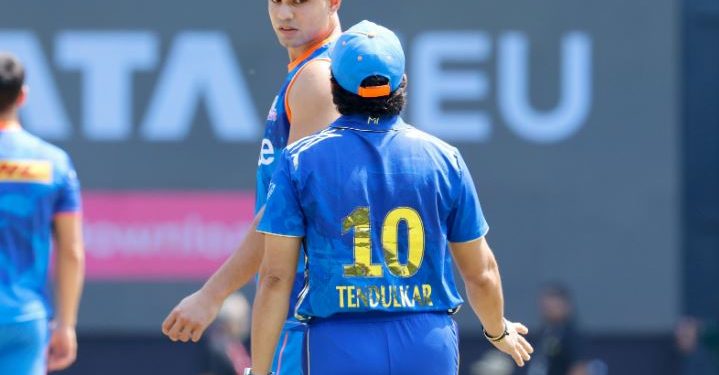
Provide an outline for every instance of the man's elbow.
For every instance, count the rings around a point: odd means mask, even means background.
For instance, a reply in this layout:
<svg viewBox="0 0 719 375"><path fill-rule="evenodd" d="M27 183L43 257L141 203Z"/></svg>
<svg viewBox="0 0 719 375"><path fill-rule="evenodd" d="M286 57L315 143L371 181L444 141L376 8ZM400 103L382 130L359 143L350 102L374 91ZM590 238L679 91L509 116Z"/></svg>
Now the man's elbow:
<svg viewBox="0 0 719 375"><path fill-rule="evenodd" d="M259 283L261 288L270 291L286 291L290 293L294 279L294 274L290 272L286 272L281 270L264 269L260 271L260 278Z"/></svg>
<svg viewBox="0 0 719 375"><path fill-rule="evenodd" d="M57 255L59 260L66 262L83 265L85 261L85 256L83 247L79 244L75 245L70 245L60 248Z"/></svg>

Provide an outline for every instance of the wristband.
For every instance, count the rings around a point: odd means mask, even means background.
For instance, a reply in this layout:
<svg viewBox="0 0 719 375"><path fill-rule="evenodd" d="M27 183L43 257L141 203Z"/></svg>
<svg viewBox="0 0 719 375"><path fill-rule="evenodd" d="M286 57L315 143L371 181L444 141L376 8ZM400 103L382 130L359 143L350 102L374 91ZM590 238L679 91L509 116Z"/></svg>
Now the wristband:
<svg viewBox="0 0 719 375"><path fill-rule="evenodd" d="M246 375L261 375L256 373L251 369L251 368L245 368L243 374ZM269 372L265 375L274 375L274 373L273 372Z"/></svg>
<svg viewBox="0 0 719 375"><path fill-rule="evenodd" d="M507 323L506 318L504 321L504 327L503 331L500 335L493 337L489 335L485 329L483 329L483 333L486 339L491 342L495 343L500 341L504 339L505 337L509 335Z"/></svg>

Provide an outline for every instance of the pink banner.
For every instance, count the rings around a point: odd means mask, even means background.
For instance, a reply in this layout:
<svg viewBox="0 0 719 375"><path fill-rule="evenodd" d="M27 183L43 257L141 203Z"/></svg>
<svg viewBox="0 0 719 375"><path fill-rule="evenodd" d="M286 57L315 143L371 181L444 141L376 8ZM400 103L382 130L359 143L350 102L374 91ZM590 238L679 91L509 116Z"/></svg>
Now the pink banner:
<svg viewBox="0 0 719 375"><path fill-rule="evenodd" d="M204 279L216 270L238 245L248 229L252 219L254 200L253 194L244 192L102 192L94 191L83 193L83 206L87 278L92 279Z"/></svg>

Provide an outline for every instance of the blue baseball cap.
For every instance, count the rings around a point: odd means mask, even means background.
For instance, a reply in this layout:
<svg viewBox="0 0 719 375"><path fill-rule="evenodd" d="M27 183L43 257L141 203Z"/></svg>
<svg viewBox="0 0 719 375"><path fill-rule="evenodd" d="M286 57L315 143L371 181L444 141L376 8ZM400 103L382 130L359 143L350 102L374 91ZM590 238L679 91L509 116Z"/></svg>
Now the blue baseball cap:
<svg viewBox="0 0 719 375"><path fill-rule="evenodd" d="M388 96L400 86L405 70L405 56L400 42L396 35L390 30L365 19L344 32L335 43L330 55L331 59L331 70L336 80L343 89L366 98L372 98ZM362 81L371 76L381 76L388 79L389 83L381 86L361 87Z"/></svg>

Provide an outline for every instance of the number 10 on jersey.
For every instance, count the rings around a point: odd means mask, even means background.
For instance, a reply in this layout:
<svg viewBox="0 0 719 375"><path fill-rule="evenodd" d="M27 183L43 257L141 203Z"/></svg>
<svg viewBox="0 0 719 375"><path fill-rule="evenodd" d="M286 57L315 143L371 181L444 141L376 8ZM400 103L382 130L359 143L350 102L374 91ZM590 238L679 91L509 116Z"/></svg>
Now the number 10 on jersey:
<svg viewBox="0 0 719 375"><path fill-rule="evenodd" d="M419 269L423 260L425 248L425 235L422 221L416 210L408 207L399 207L392 210L386 215L381 227L381 238L384 260L388 270L394 276L406 278L413 276ZM343 276L348 277L383 277L384 268L381 263L372 263L372 257L371 236L372 230L369 207L359 207L343 219L343 235L353 229L354 235L353 249L354 263L343 266ZM405 222L407 227L408 251L407 261L404 265L399 261L398 252L399 225L401 221Z"/></svg>

